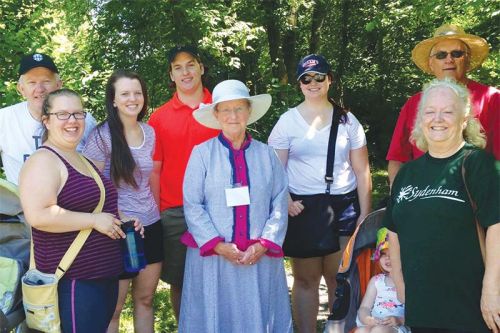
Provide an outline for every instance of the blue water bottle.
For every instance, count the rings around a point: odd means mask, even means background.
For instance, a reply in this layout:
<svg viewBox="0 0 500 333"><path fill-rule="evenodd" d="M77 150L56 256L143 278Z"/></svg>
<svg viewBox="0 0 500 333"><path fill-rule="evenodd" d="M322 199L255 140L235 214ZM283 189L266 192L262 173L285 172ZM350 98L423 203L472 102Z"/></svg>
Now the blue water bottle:
<svg viewBox="0 0 500 333"><path fill-rule="evenodd" d="M121 239L122 245L122 255L124 264L124 268L126 272L138 272L143 269L146 265L144 254L144 244L143 239L138 231L135 231L134 225L134 221L126 221L128 222L123 222L122 227L123 232L126 234L126 239Z"/></svg>

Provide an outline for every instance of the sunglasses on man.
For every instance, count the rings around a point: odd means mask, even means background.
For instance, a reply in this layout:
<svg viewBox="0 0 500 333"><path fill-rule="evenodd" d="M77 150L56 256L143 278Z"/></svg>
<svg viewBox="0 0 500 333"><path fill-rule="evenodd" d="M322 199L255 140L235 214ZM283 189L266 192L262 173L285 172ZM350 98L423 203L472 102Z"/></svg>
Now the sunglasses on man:
<svg viewBox="0 0 500 333"><path fill-rule="evenodd" d="M326 78L326 76L327 75L323 74L316 73L314 76L306 75L301 76L300 79L299 79L302 84L306 85L310 84L313 80L319 83L324 82Z"/></svg>
<svg viewBox="0 0 500 333"><path fill-rule="evenodd" d="M442 60L447 58L449 53L453 59L455 59L463 57L466 53L465 51L459 50L452 50L451 52L443 51L441 51L437 52L430 56L431 57L436 57L436 59Z"/></svg>

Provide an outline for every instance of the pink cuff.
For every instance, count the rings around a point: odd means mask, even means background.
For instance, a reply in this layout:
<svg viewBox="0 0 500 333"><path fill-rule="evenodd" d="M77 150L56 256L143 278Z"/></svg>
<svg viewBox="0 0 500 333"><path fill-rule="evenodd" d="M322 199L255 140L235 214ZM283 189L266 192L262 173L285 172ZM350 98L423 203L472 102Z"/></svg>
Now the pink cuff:
<svg viewBox="0 0 500 333"><path fill-rule="evenodd" d="M263 246L269 250L264 253L268 256L273 257L283 257L284 255L283 251L281 246L277 245L277 244L266 239L261 238L257 238L258 242Z"/></svg>
<svg viewBox="0 0 500 333"><path fill-rule="evenodd" d="M188 247L193 248L198 248L198 246L194 238L190 232L188 231L186 231L181 237L180 239L181 243L182 243Z"/></svg>
<svg viewBox="0 0 500 333"><path fill-rule="evenodd" d="M200 255L203 256L207 256L216 255L218 254L214 250L218 243L223 242L224 240L224 238L220 237L216 237L212 239L204 244L200 249Z"/></svg>

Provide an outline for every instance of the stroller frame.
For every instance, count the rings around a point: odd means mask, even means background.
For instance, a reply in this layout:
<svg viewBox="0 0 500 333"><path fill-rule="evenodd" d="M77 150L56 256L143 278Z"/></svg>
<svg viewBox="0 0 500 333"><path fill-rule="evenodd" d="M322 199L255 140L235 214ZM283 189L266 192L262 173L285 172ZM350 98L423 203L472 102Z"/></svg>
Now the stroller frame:
<svg viewBox="0 0 500 333"><path fill-rule="evenodd" d="M324 333L347 333L357 326L355 322L358 310L361 300L360 298L361 292L358 266L355 260L363 250L375 247L377 231L381 226L385 212L385 208L381 208L369 214L357 227L350 239L342 255L342 259L336 277L337 285L335 293L336 299L333 304L331 313L326 324Z"/></svg>
<svg viewBox="0 0 500 333"><path fill-rule="evenodd" d="M22 215L20 215L21 209L16 186L0 178L0 190L2 195L2 199L0 205L0 256L3 257L13 259L18 262L21 275L27 270L29 261L30 241L30 237L29 226L25 223ZM25 315L22 301L21 284L19 280L17 284L17 289L14 294L14 303L11 309L6 313L0 310L0 333L6 333L14 330L17 332L28 332L28 328L25 324Z"/></svg>

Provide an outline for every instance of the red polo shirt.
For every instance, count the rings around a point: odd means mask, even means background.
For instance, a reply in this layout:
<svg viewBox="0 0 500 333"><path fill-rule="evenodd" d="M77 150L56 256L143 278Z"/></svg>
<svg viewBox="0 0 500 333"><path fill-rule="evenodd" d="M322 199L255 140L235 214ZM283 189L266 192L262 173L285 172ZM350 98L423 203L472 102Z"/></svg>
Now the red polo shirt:
<svg viewBox="0 0 500 333"><path fill-rule="evenodd" d="M160 210L162 211L166 209L183 205L182 185L186 166L192 150L194 146L203 142L217 135L219 130L211 129L199 124L192 116L194 109L184 104L180 101L176 92L170 100L156 110L151 116L149 123L154 129L156 134L156 145L152 160L162 162L160 178ZM210 104L212 101L212 96L208 90L204 87L202 104Z"/></svg>

